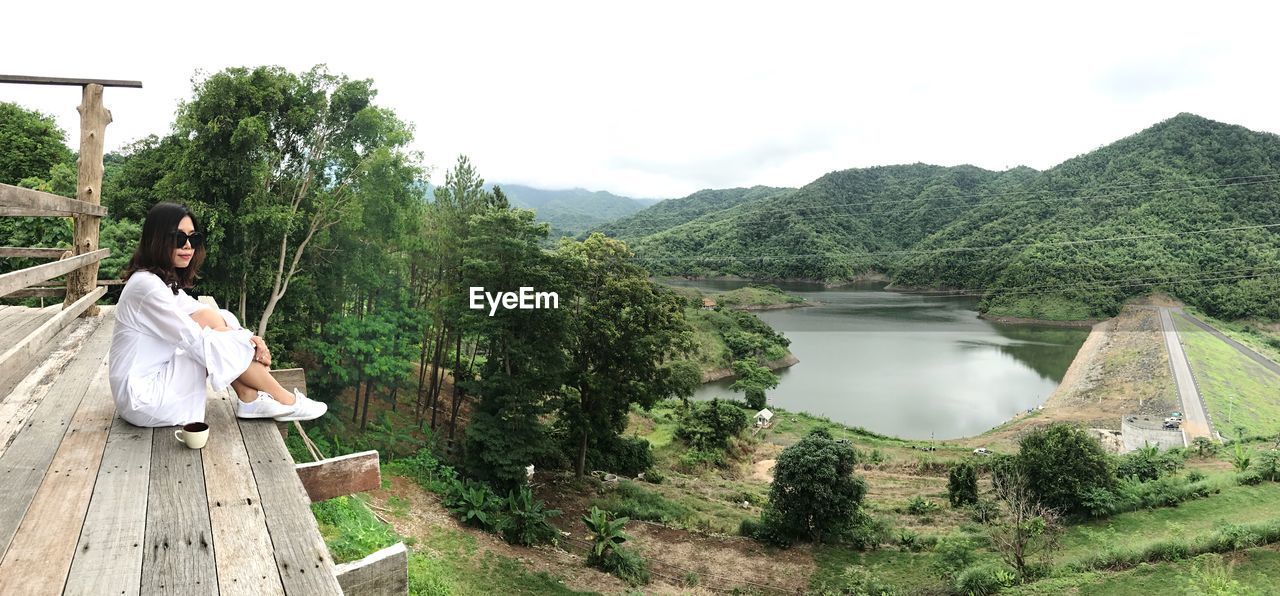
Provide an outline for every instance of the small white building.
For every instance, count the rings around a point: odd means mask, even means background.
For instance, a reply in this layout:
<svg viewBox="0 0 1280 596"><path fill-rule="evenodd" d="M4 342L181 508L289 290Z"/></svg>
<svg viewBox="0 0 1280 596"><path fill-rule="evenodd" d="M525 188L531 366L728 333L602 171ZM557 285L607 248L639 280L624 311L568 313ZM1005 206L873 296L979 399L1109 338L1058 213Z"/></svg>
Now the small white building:
<svg viewBox="0 0 1280 596"><path fill-rule="evenodd" d="M774 415L769 409L763 409L754 416L756 426L761 427L767 426L771 421Z"/></svg>

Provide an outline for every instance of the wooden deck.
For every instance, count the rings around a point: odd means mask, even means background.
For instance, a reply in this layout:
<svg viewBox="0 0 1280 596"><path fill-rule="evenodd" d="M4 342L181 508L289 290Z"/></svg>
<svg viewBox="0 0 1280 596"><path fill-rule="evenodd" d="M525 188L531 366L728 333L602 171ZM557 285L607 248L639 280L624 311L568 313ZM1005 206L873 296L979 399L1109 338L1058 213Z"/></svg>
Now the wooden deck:
<svg viewBox="0 0 1280 596"><path fill-rule="evenodd" d="M341 594L332 560L321 537L293 462L273 421L236 420L229 396L211 393L206 415L212 433L203 450L189 450L173 437L174 428L147 429L132 426L116 417L108 383L107 354L115 322L109 306L101 316L77 320L60 344L0 402L0 594ZM21 336L20 328L39 326L28 319L51 316L60 306L48 311L0 309L0 340Z"/></svg>

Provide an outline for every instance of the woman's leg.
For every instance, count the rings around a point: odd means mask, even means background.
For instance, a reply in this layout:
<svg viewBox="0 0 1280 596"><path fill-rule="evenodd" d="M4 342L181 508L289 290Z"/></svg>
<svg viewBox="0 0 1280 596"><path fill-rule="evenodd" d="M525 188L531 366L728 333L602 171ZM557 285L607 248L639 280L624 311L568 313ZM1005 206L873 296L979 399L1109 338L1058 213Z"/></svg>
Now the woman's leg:
<svg viewBox="0 0 1280 596"><path fill-rule="evenodd" d="M293 393L280 385L270 373L268 367L258 362L251 362L248 369L231 384L242 401L248 403L257 398L257 391L263 391L269 394L280 403L291 406L296 401Z"/></svg>

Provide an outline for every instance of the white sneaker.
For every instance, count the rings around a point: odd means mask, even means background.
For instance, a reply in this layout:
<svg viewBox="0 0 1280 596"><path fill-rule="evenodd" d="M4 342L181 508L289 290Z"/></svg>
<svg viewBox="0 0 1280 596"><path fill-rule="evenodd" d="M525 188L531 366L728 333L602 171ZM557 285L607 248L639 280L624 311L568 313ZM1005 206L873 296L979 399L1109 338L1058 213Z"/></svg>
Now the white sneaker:
<svg viewBox="0 0 1280 596"><path fill-rule="evenodd" d="M328 406L324 403L309 399L296 388L293 391L296 402L291 406L282 406L286 408L291 408L291 411L279 416L273 417L278 421L303 421L312 420L321 417L327 412Z"/></svg>
<svg viewBox="0 0 1280 596"><path fill-rule="evenodd" d="M270 418L290 414L293 410L293 406L283 404L274 399L271 395L263 391L259 391L255 400L247 403L237 399L236 417L241 418Z"/></svg>

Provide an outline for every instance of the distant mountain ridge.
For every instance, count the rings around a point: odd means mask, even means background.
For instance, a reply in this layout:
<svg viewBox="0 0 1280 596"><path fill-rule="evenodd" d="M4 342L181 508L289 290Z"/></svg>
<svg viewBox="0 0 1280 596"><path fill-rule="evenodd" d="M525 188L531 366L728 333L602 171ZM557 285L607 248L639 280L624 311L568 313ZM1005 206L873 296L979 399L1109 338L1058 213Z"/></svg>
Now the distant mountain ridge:
<svg viewBox="0 0 1280 596"><path fill-rule="evenodd" d="M515 184L497 183L513 206L535 210L536 220L551 223L553 235L578 235L588 230L596 228L659 203L662 199L631 198L603 191L591 191L580 188L550 190Z"/></svg>
<svg viewBox="0 0 1280 596"><path fill-rule="evenodd" d="M1147 129L1042 172L1023 167L997 173L972 166L901 165L836 171L797 189L700 191L624 218L602 229L628 241L642 262L657 274L730 275L761 279L851 280L869 272L886 276L901 287L972 290L984 296L983 308L995 313L1038 318L1084 318L1111 315L1126 297L1160 288L1227 319L1251 315L1280 319L1280 270L1280 233L1280 137L1181 113Z"/></svg>

